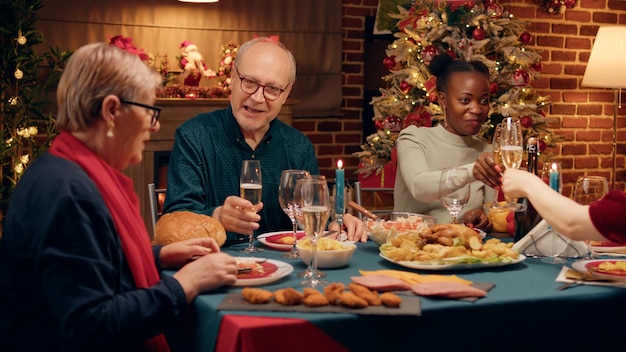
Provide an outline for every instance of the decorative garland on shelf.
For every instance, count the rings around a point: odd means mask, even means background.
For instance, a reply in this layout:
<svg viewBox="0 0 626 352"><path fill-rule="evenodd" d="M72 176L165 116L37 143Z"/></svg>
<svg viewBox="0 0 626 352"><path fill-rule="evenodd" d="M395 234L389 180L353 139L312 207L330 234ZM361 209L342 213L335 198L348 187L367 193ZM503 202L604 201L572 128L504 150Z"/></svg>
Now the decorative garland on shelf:
<svg viewBox="0 0 626 352"><path fill-rule="evenodd" d="M537 4L541 6L544 11L551 14L555 14L564 13L566 9L570 9L574 7L576 3L576 0L536 0Z"/></svg>

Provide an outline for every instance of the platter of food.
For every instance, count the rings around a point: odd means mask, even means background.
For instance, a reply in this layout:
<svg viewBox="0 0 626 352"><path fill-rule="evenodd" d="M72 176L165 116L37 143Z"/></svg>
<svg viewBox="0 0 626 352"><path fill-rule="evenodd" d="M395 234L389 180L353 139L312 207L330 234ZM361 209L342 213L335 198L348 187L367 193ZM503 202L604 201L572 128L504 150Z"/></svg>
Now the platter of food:
<svg viewBox="0 0 626 352"><path fill-rule="evenodd" d="M612 259L608 260L604 259L598 260L589 260L577 261L572 264L573 268L581 272L588 272L592 275L597 278L610 280L618 282L626 282L626 260Z"/></svg>
<svg viewBox="0 0 626 352"><path fill-rule="evenodd" d="M253 257L237 257L237 266L240 272L237 275L237 281L233 286L243 287L248 286L264 285L278 280L290 274L294 269L292 265L284 262L270 259Z"/></svg>
<svg viewBox="0 0 626 352"><path fill-rule="evenodd" d="M626 246L622 244L618 244L614 242L610 241L591 241L591 247L593 251L607 253L626 253Z"/></svg>
<svg viewBox="0 0 626 352"><path fill-rule="evenodd" d="M469 256L463 257L446 258L427 261L397 261L387 257L383 253L379 253L380 257L390 262L404 267L413 269L437 271L444 270L478 269L483 268L505 266L520 263L526 259L525 255L519 254L517 258L508 260L504 259L495 261L481 261L474 257Z"/></svg>
<svg viewBox="0 0 626 352"><path fill-rule="evenodd" d="M262 234L257 237L257 240L266 246L277 250L288 251L292 249L293 245L293 231L280 231L278 232L273 232ZM298 240L306 236L304 231L297 231L297 238Z"/></svg>

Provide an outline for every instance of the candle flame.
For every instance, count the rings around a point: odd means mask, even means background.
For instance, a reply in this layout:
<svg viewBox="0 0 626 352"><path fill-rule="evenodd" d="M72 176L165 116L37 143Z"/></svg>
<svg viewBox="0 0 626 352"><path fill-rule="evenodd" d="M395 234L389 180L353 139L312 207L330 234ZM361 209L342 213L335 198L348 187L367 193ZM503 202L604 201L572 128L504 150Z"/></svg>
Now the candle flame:
<svg viewBox="0 0 626 352"><path fill-rule="evenodd" d="M558 171L558 164L555 162L554 161L551 165L551 170L556 171Z"/></svg>
<svg viewBox="0 0 626 352"><path fill-rule="evenodd" d="M343 162L340 158L337 162L337 167L338 169L342 169L343 165Z"/></svg>

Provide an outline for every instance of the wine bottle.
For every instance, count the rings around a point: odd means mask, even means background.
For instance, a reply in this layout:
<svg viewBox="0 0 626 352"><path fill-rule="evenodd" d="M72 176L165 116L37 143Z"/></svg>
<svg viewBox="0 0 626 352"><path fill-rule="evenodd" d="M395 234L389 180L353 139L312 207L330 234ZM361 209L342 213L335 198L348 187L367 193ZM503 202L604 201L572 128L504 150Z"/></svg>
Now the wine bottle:
<svg viewBox="0 0 626 352"><path fill-rule="evenodd" d="M523 197L518 199L518 203L520 206L521 210L515 212L514 221L515 219L514 241L516 242L522 239L541 219L537 212L527 198ZM538 140L534 137L529 137L527 143L527 171L532 173L538 176Z"/></svg>

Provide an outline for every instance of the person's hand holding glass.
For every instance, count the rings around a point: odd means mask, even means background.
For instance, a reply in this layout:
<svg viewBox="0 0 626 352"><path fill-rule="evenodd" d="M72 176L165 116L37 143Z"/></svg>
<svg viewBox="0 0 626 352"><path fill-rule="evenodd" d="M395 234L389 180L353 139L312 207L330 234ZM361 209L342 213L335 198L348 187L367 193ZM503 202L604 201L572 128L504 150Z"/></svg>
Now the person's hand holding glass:
<svg viewBox="0 0 626 352"><path fill-rule="evenodd" d="M296 196L302 218L301 222L307 237L311 244L311 275L306 275L300 285L307 287L319 287L328 284L320 280L317 276L312 274L316 272L317 268L317 260L316 256L317 250L317 241L323 234L329 218L330 210L330 196L326 179L322 177L318 178L306 177L297 181L296 192Z"/></svg>
<svg viewBox="0 0 626 352"><path fill-rule="evenodd" d="M251 211L255 212L259 210L257 206L261 203L262 191L262 179L260 163L258 160L243 160L242 165L240 179L240 197L247 200L253 204ZM240 251L250 253L263 251L263 249L255 246L254 243L254 231L250 229L248 246Z"/></svg>
<svg viewBox="0 0 626 352"><path fill-rule="evenodd" d="M298 205L294 197L297 181L311 174L305 170L282 170L279 186L279 202L283 211L288 215L292 223L293 237L293 245L291 250L282 256L283 258L292 259L296 259L300 258L297 248L297 233L298 225L295 217Z"/></svg>
<svg viewBox="0 0 626 352"><path fill-rule="evenodd" d="M457 218L462 209L467 203L469 199L470 193L469 173L467 168L443 168L440 178L439 187L440 199L450 214L452 224L457 223Z"/></svg>

